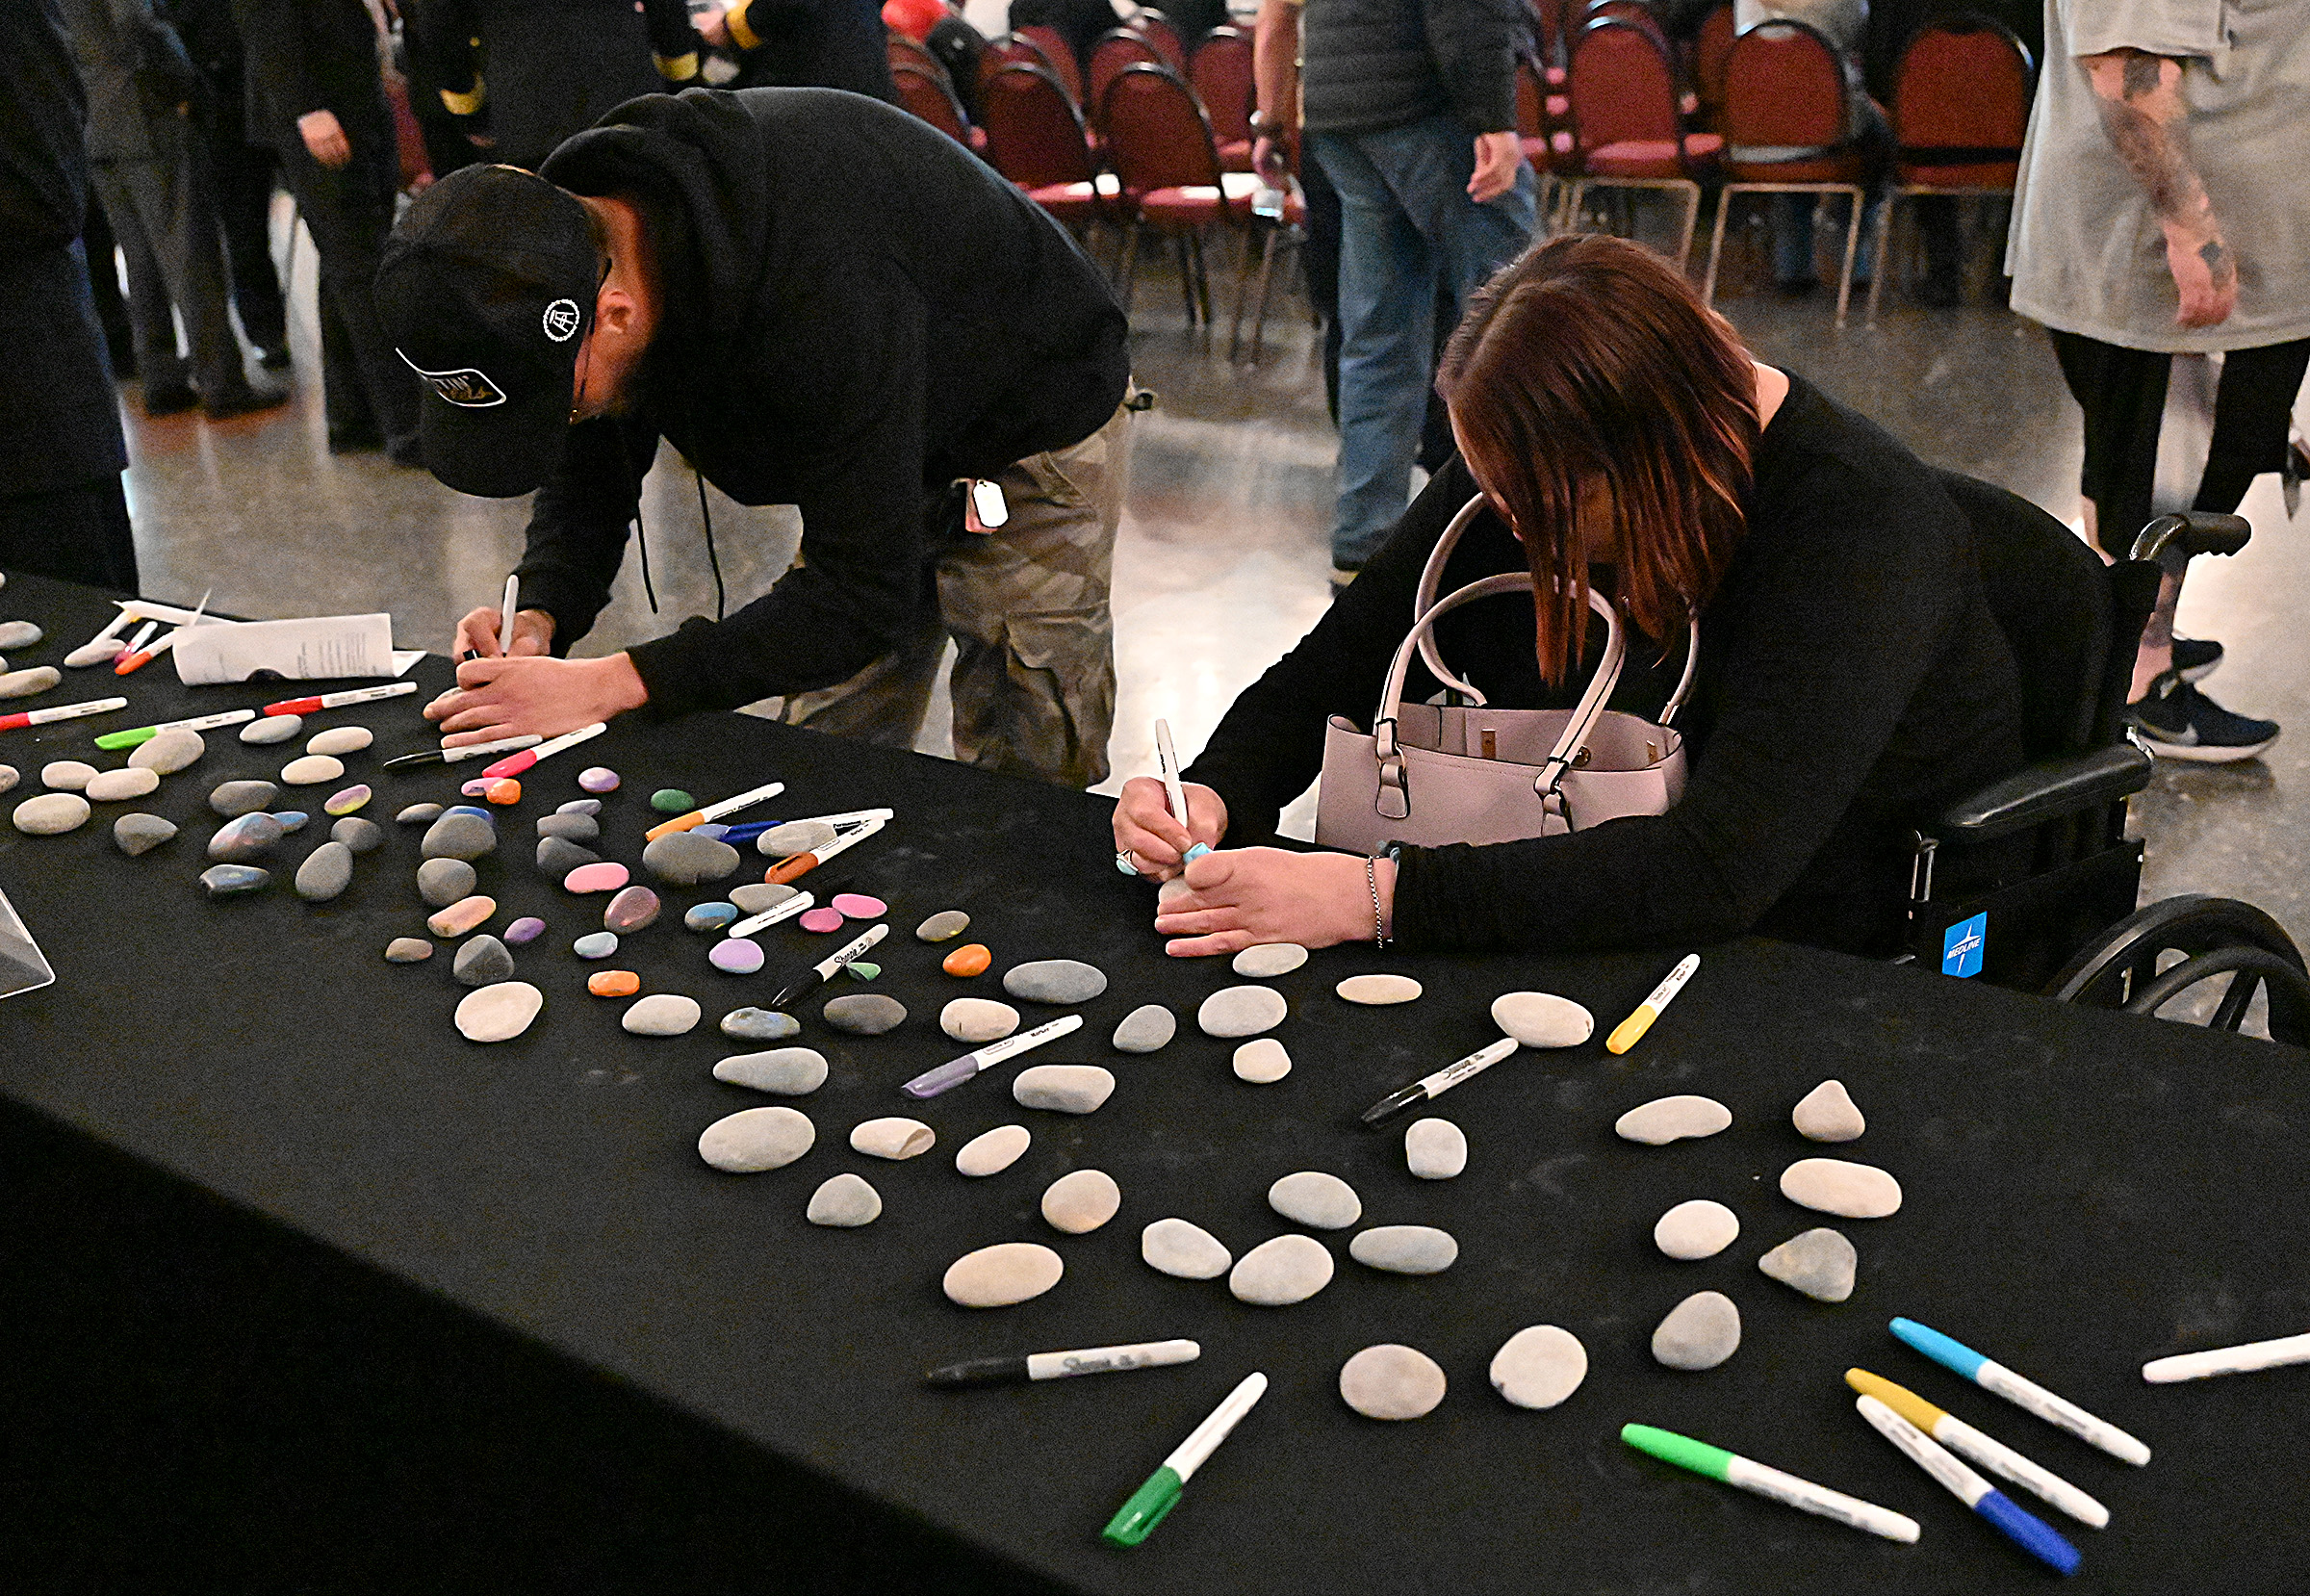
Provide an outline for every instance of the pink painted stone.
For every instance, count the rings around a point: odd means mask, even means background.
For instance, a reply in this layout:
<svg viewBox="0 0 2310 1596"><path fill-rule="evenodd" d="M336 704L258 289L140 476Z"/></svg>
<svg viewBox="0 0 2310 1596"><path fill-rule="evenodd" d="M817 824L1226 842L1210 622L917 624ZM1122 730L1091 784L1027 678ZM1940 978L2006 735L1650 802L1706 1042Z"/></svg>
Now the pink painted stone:
<svg viewBox="0 0 2310 1596"><path fill-rule="evenodd" d="M477 894L466 897L437 912L426 923L433 936L445 938L461 937L485 921L496 913L497 903L492 897Z"/></svg>
<svg viewBox="0 0 2310 1596"><path fill-rule="evenodd" d="M640 930L654 923L660 912L661 900L650 888L630 885L617 893L604 911L604 930L622 934Z"/></svg>
<svg viewBox="0 0 2310 1596"><path fill-rule="evenodd" d="M887 906L884 901L865 894L852 893L835 894L830 901L830 907L850 918L865 920L880 918L887 913Z"/></svg>
<svg viewBox="0 0 2310 1596"><path fill-rule="evenodd" d="M621 777L608 767L588 767L578 775L578 784L585 792L600 794L614 791L620 785Z"/></svg>
<svg viewBox="0 0 2310 1596"><path fill-rule="evenodd" d="M765 953L758 943L744 938L725 939L709 951L709 963L717 969L735 975L751 974L760 969L765 962Z"/></svg>
<svg viewBox="0 0 2310 1596"><path fill-rule="evenodd" d="M626 887L631 877L628 867L620 862L604 861L578 866L564 877L563 886L566 890L579 894L615 890Z"/></svg>
<svg viewBox="0 0 2310 1596"><path fill-rule="evenodd" d="M840 910L829 906L809 910L799 916L797 923L803 930L815 933L829 933L839 929L844 923L845 916Z"/></svg>
<svg viewBox="0 0 2310 1596"><path fill-rule="evenodd" d="M490 785L488 779L476 778L466 783L459 788L462 795L471 798L481 798L485 796L486 788Z"/></svg>

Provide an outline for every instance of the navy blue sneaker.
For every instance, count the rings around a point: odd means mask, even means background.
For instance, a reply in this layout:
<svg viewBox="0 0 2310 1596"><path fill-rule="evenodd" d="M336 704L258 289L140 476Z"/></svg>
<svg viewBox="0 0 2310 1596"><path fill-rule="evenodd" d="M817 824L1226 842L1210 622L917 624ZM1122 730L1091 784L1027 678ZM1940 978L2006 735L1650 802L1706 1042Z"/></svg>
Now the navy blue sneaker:
<svg viewBox="0 0 2310 1596"><path fill-rule="evenodd" d="M2145 697L2128 706L2125 716L2153 756L2201 762L2232 762L2259 756L2277 739L2281 729L2275 722L2238 715L2220 708L2171 669L2159 674Z"/></svg>
<svg viewBox="0 0 2310 1596"><path fill-rule="evenodd" d="M2218 641L2183 638L2177 635L2172 640L2172 668L2182 681L2194 683L2207 678L2217 670L2224 657L2223 646Z"/></svg>

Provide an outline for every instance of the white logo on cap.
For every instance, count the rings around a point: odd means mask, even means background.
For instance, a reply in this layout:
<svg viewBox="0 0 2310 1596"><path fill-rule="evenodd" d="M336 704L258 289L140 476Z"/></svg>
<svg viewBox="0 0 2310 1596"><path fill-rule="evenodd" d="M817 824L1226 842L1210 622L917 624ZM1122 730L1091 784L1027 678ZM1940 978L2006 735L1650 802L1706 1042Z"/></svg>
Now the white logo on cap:
<svg viewBox="0 0 2310 1596"><path fill-rule="evenodd" d="M449 404L464 408L488 408L507 403L507 397L484 373L472 368L438 372L423 369L397 348L396 352L424 382L437 398Z"/></svg>
<svg viewBox="0 0 2310 1596"><path fill-rule="evenodd" d="M566 297L555 300L547 307L543 314L543 326L548 337L556 343L565 342L578 332L581 319L579 308L574 300Z"/></svg>

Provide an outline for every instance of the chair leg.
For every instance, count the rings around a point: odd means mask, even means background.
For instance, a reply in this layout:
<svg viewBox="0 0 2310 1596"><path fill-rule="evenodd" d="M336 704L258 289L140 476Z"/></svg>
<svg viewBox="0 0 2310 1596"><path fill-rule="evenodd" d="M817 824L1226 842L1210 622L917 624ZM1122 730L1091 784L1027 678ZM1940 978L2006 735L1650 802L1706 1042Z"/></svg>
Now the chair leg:
<svg viewBox="0 0 2310 1596"><path fill-rule="evenodd" d="M1136 221L1125 221L1123 225L1123 256L1121 266L1121 295L1122 308L1127 319L1132 309L1135 286L1139 241L1139 228Z"/></svg>
<svg viewBox="0 0 2310 1596"><path fill-rule="evenodd" d="M1562 230L1568 232L1578 231L1581 207L1587 187L1585 179L1574 178L1567 183L1565 195Z"/></svg>
<svg viewBox="0 0 2310 1596"><path fill-rule="evenodd" d="M1853 269L1856 262L1860 230L1865 203L1865 192L1857 186L1846 189L1852 197L1845 247L1843 256L1835 325L1841 330L1845 323L1850 294Z"/></svg>
<svg viewBox="0 0 2310 1596"><path fill-rule="evenodd" d="M1705 302L1712 303L1727 222L1738 185L1728 185L1720 190L1718 205L1712 225L1710 245L1702 290Z"/></svg>
<svg viewBox="0 0 2310 1596"><path fill-rule="evenodd" d="M1257 276L1253 327L1252 361L1257 364L1264 342L1264 322L1268 308L1273 261L1283 231L1280 225L1270 229L1263 247ZM1241 306L1239 301L1238 330L1240 334L1240 316ZM1231 360L1236 351L1231 342Z"/></svg>
<svg viewBox="0 0 2310 1596"><path fill-rule="evenodd" d="M1889 245L1895 206L1899 197L1898 191L1888 191L1881 209L1876 231L1875 263L1864 317L1866 324L1873 327L1877 322L1885 280L1889 269Z"/></svg>
<svg viewBox="0 0 2310 1596"><path fill-rule="evenodd" d="M1702 198L1700 185L1695 182L1683 187L1684 206L1678 251L1676 258L1679 273L1682 274L1687 269Z"/></svg>
<svg viewBox="0 0 2310 1596"><path fill-rule="evenodd" d="M1236 255L1236 287L1232 313L1228 358L1230 364L1237 358L1244 314L1251 278L1250 249L1252 234L1247 226L1235 230Z"/></svg>

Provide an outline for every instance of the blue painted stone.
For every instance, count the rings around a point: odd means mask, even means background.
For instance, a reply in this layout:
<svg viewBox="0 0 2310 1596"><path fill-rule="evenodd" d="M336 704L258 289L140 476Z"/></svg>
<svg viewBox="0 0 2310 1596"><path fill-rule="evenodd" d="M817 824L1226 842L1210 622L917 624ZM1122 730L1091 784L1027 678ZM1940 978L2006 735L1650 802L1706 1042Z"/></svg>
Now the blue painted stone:
<svg viewBox="0 0 2310 1596"><path fill-rule="evenodd" d="M444 813L475 815L494 824L496 816L486 808L470 805L450 806Z"/></svg>
<svg viewBox="0 0 2310 1596"><path fill-rule="evenodd" d="M289 811L274 812L271 817L280 823L284 834L292 833L301 829L310 820L307 811Z"/></svg>
<svg viewBox="0 0 2310 1596"><path fill-rule="evenodd" d="M708 901L692 906L684 914L684 927L695 932L710 932L732 925L739 915L735 904L719 901Z"/></svg>
<svg viewBox="0 0 2310 1596"><path fill-rule="evenodd" d="M731 1012L719 1022L723 1035L749 1041L779 1041L798 1035L801 1029L798 1021L788 1015L757 1007L744 1007Z"/></svg>
<svg viewBox="0 0 2310 1596"><path fill-rule="evenodd" d="M607 958L616 952L620 940L614 933L603 931L589 934L578 938L573 945L573 949L580 959L597 960Z"/></svg>
<svg viewBox="0 0 2310 1596"><path fill-rule="evenodd" d="M275 816L258 811L229 821L213 835L207 846L209 860L222 863L242 864L258 858L280 840L285 831Z"/></svg>
<svg viewBox="0 0 2310 1596"><path fill-rule="evenodd" d="M218 863L205 870L200 877L200 883L213 898L242 894L262 889L270 880L270 872L259 867L233 863Z"/></svg>

